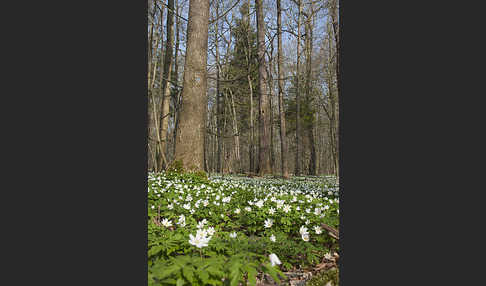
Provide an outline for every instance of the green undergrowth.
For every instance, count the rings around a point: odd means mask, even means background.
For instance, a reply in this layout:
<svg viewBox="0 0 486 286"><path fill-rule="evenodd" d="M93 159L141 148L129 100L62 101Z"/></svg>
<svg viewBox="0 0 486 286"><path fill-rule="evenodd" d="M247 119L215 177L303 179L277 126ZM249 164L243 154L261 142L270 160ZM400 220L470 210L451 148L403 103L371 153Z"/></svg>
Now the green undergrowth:
<svg viewBox="0 0 486 286"><path fill-rule="evenodd" d="M232 176L212 176L208 178L206 174L178 172L177 164L169 172L157 174L150 173L148 177L148 249L149 285L235 285L242 284L255 285L257 273L266 272L276 280L285 279L283 272L297 269L310 269L321 261L325 254L339 251L339 247L335 239L329 236L325 230L318 227L323 223L339 228L339 200L338 188L330 177L298 177L294 179L286 180L267 178L248 178ZM271 264L270 254L275 254L280 263ZM191 237L206 238L206 244L191 239Z"/></svg>

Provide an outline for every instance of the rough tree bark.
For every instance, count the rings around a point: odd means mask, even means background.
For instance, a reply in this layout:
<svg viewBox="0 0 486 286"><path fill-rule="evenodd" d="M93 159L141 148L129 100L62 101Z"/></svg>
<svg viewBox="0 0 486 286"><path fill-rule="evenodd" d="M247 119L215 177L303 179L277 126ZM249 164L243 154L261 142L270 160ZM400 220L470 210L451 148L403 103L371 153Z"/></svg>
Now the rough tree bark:
<svg viewBox="0 0 486 286"><path fill-rule="evenodd" d="M255 134L254 127L253 96L253 91L252 80L250 75L251 71L251 57L250 28L250 0L248 0L247 11L247 49L246 53L247 69L247 80L249 85L250 113L250 122L249 157L249 171L254 173L255 169Z"/></svg>
<svg viewBox="0 0 486 286"><path fill-rule="evenodd" d="M181 20L178 16L176 19L175 29L176 41L175 47L174 64L174 71L172 74L172 79L175 84L179 84L178 79L179 81L178 70L179 65L178 63L178 59L180 44L180 22ZM175 154L176 138L176 132L178 128L179 124L179 111L178 107L180 104L180 94L178 91L173 99L174 101L174 107L176 107L174 114L174 119L175 125L174 123L173 138L173 148L172 153ZM176 13L180 15L180 8L177 0L175 0Z"/></svg>
<svg viewBox="0 0 486 286"><path fill-rule="evenodd" d="M221 136L221 115L220 84L220 68L219 57L218 24L219 20L216 20L215 25L215 47L216 69L216 97L217 115L216 113L217 119L217 172L220 173L222 172L222 142L223 140ZM219 1L216 1L216 14L215 18L217 19L219 16Z"/></svg>
<svg viewBox="0 0 486 286"><path fill-rule="evenodd" d="M339 179L339 161L338 157L339 151L339 138L337 134L339 127L340 123L339 118L339 97L341 96L340 89L341 76L340 71L340 63L341 59L340 50L340 31L338 22L338 0L332 0L331 3L330 11L332 22L333 27L333 31L336 47L336 78L337 82L336 87L337 90L335 102L335 123L336 127L334 137L335 135L335 141L336 147L335 145L336 150L335 161L336 175Z"/></svg>
<svg viewBox="0 0 486 286"><path fill-rule="evenodd" d="M271 71L271 67L273 66L273 43L271 43L271 51L270 53L272 56L269 57L268 68L269 66L269 71L267 71L268 76L269 96L268 94L269 102L269 115L270 121L269 119L270 131L270 167L271 173L274 173L275 165L274 139L273 124L274 119L273 108L273 95L274 85L273 76Z"/></svg>
<svg viewBox="0 0 486 286"><path fill-rule="evenodd" d="M167 34L166 43L163 71L162 81L161 88L162 102L161 115L162 116L161 123L161 139L162 137L161 148L162 152L166 152L168 135L168 129L170 97L170 85L169 81L171 77L172 61L173 57L174 31L174 0L168 0L167 9L168 11L166 23ZM164 166L159 166L162 168Z"/></svg>
<svg viewBox="0 0 486 286"><path fill-rule="evenodd" d="M259 174L262 175L271 173L269 151L270 151L269 132L269 124L270 120L269 115L268 97L267 76L265 65L265 26L263 14L263 0L255 0L257 21L257 39L258 61L258 79L259 101L259 115L260 119L259 126Z"/></svg>
<svg viewBox="0 0 486 286"><path fill-rule="evenodd" d="M305 86L306 100L311 107L312 105L311 85L312 77L312 54L313 48L312 27L312 23L313 7L311 2L307 20L306 21L305 26L306 65L306 77ZM314 136L313 131L314 127L313 118L312 118L309 123L307 127L307 133L309 140L310 156L308 169L310 175L316 175L316 153Z"/></svg>
<svg viewBox="0 0 486 286"><path fill-rule="evenodd" d="M228 89L231 96L231 104L233 116L233 128L235 136L234 137L234 144L235 152L234 150L235 158L235 159L237 163L237 171L240 172L242 171L241 167L240 156L240 147L239 140L237 116L235 107L235 103L233 94L231 90L232 89Z"/></svg>
<svg viewBox="0 0 486 286"><path fill-rule="evenodd" d="M207 74L206 67L207 61L208 39L209 7L209 0L190 0L189 7L189 20L187 26L187 41L182 96L182 103L180 115L179 129L177 131L175 160L180 160L185 170L190 171L204 171L204 138L206 131L207 94Z"/></svg>
<svg viewBox="0 0 486 286"><path fill-rule="evenodd" d="M298 2L298 16L297 46L296 81L296 140L296 154L295 171L295 175L300 175L301 171L301 138L300 133L301 135L300 108L300 44L301 34L300 30L302 9L301 0L297 0Z"/></svg>
<svg viewBox="0 0 486 286"><path fill-rule="evenodd" d="M337 120L336 116L337 110L337 98L336 93L334 89L334 80L335 74L333 58L333 46L332 44L333 40L331 36L332 32L330 28L330 20L328 20L328 32L327 37L328 51L327 62L327 79L329 106L326 110L326 114L328 115L330 125L329 128L330 142L332 161L333 173L338 176L338 157L337 126Z"/></svg>
<svg viewBox="0 0 486 286"><path fill-rule="evenodd" d="M153 0L153 8L151 16L151 21L152 19L150 30L148 42L149 46L148 65L148 79L150 79L151 69L152 65L153 53L153 35L155 23L155 17L157 9L157 5L156 0ZM161 13L161 18L162 16L162 11ZM147 81L150 82L150 81L151 80Z"/></svg>
<svg viewBox="0 0 486 286"><path fill-rule="evenodd" d="M282 51L282 36L281 13L281 0L277 0L277 16L278 50L277 54L278 76L278 87L279 109L280 121L281 161L281 167L282 175L285 179L289 177L288 171L287 158L288 151L287 144L286 132L285 123L285 113L283 103L283 75L282 68L283 64Z"/></svg>

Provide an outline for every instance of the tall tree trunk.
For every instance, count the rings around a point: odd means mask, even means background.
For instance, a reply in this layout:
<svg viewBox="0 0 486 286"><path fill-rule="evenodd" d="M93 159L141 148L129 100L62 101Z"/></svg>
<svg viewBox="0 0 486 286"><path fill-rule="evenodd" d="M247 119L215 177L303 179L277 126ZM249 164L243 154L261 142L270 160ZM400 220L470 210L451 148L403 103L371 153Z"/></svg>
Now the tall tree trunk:
<svg viewBox="0 0 486 286"><path fill-rule="evenodd" d="M231 101L229 102L233 120L232 124L233 128L233 137L234 143L233 145L234 149L233 154L234 158L233 158L236 165L236 172L242 172L242 167L240 153L240 140L239 133L237 116L234 97L231 87L226 87L226 90L230 93ZM227 45L225 57L225 63L228 63L231 52L231 45L233 33L231 25L229 25L229 40L224 39ZM228 74L228 72L225 73Z"/></svg>
<svg viewBox="0 0 486 286"><path fill-rule="evenodd" d="M283 103L283 75L282 68L283 64L282 51L282 36L281 13L281 0L277 0L277 12L278 46L277 62L278 66L278 90L280 124L281 158L281 167L282 175L285 179L289 177L288 171L287 158L288 151L287 144L286 132L285 123L285 113Z"/></svg>
<svg viewBox="0 0 486 286"><path fill-rule="evenodd" d="M168 129L170 98L170 84L169 80L171 77L172 62L173 54L173 47L174 41L173 37L174 31L174 26L173 22L174 18L174 0L168 0L168 10L166 26L167 30L166 46L166 50L164 60L163 74L161 87L162 101L163 99L161 117L162 115L161 124L161 129L162 147L161 145L162 152L166 152L166 147L168 136Z"/></svg>
<svg viewBox="0 0 486 286"><path fill-rule="evenodd" d="M330 14L332 22L334 38L336 46L336 77L338 82L339 82L340 74L340 67L339 69L340 61L340 41L339 39L340 37L338 19L338 0L334 0L330 1ZM339 83L337 86L338 94L339 96Z"/></svg>
<svg viewBox="0 0 486 286"><path fill-rule="evenodd" d="M163 12L161 9L159 19L160 22L159 27L160 30L157 34L155 40L156 44L153 48L155 52L155 64L153 64L152 75L152 80L149 79L149 89L152 99L152 117L153 121L154 133L155 144L154 149L156 153L156 169L159 171L163 170L161 169L162 163L165 159L163 152L161 152L161 147L160 126L160 116L161 110L160 105L162 100L161 97L160 92L156 93L155 89L155 78L157 69L157 64L160 60L160 66L162 66L163 56L163 49L162 45L163 39ZM160 50L158 60L157 57L157 50L160 45ZM161 68L159 68L160 72L158 73L162 76Z"/></svg>
<svg viewBox="0 0 486 286"><path fill-rule="evenodd" d="M157 150L156 152L157 145L155 131L154 119L153 112L153 108L152 101L149 94L148 101L148 135L149 140L148 140L149 162L149 166L148 164L149 171L153 171L156 172L158 171L157 162Z"/></svg>
<svg viewBox="0 0 486 286"><path fill-rule="evenodd" d="M249 86L250 106L250 123L249 156L250 166L249 171L254 173L255 169L255 131L254 127L253 96L253 91L252 80L250 75L251 71L251 54L250 31L250 0L248 0L247 11L247 51L246 55L247 67L247 78Z"/></svg>
<svg viewBox="0 0 486 286"><path fill-rule="evenodd" d="M270 167L271 173L274 173L275 167L275 162L274 139L274 126L273 103L273 92L274 88L272 68L273 66L273 53L274 49L273 42L270 42L270 49L267 73L268 75L268 86L269 94L268 92L269 104L269 115L270 121L269 119L270 137Z"/></svg>
<svg viewBox="0 0 486 286"><path fill-rule="evenodd" d="M273 77L271 73L270 72L269 81L269 111L269 115L270 121L269 119L270 135L270 172L274 174L275 164L275 159L274 144L273 119L274 118L273 111L273 100L272 102L273 94Z"/></svg>
<svg viewBox="0 0 486 286"><path fill-rule="evenodd" d="M254 119L253 104L253 90L251 78L249 74L247 74L247 79L249 84L249 88L250 92L249 91L250 101L250 127L249 152L250 168L250 172L254 172L255 170L254 142L255 138L254 125L253 117ZM250 68L248 68L248 73L249 73L250 72Z"/></svg>
<svg viewBox="0 0 486 286"><path fill-rule="evenodd" d="M330 142L332 161L333 173L337 176L338 168L338 161L337 130L337 116L336 118L337 108L336 94L334 91L334 81L335 71L332 59L333 59L333 49L331 33L332 33L328 22L328 30L327 41L328 47L327 78L329 105L327 113L329 118L330 127L329 125Z"/></svg>
<svg viewBox="0 0 486 286"><path fill-rule="evenodd" d="M339 118L339 97L341 96L340 83L341 82L340 65L341 58L340 51L340 40L341 30L339 29L338 18L338 0L333 0L331 7L331 14L333 29L334 36L336 47L336 80L337 82L336 87L337 91L335 99L335 112L334 110L335 118L335 134L334 132L335 140L336 155L335 157L336 175L339 179L339 139L338 132L340 123Z"/></svg>
<svg viewBox="0 0 486 286"><path fill-rule="evenodd" d="M157 153L156 148L158 147L155 138L158 136L155 136L155 127L153 113L153 107L152 103L153 91L151 88L151 80L150 82L151 75L152 59L153 49L152 51L153 43L153 35L155 24L156 5L156 1L153 0L152 12L150 15L151 24L150 25L150 30L148 38L148 63L147 76L148 98L147 96L148 104L148 142L149 162L148 167L149 171L153 171L157 172L157 161L156 156Z"/></svg>
<svg viewBox="0 0 486 286"><path fill-rule="evenodd" d="M313 105L312 103L313 99L311 94L312 70L312 56L313 46L312 23L313 7L311 2L310 7L309 16L305 24L306 44L306 80L305 85L306 101L311 109ZM314 111L312 111L312 116L308 125L307 130L309 141L310 154L309 165L308 170L310 175L316 175L316 156L315 143L313 131L314 127Z"/></svg>
<svg viewBox="0 0 486 286"><path fill-rule="evenodd" d="M297 61L296 76L297 74L296 83L296 110L297 108L296 115L296 151L295 174L300 176L301 170L301 133L300 110L300 53L300 47L301 31L300 33L302 7L301 0L298 0L298 16L297 49Z"/></svg>
<svg viewBox="0 0 486 286"><path fill-rule="evenodd" d="M222 96L222 103L221 114L223 122L222 127L222 135L220 139L221 139L221 151L223 158L222 162L221 163L221 173L223 174L228 173L229 169L230 160L228 157L227 150L226 146L227 146L225 138L227 131L226 133L227 128L226 107L226 96Z"/></svg>
<svg viewBox="0 0 486 286"><path fill-rule="evenodd" d="M218 139L217 135L213 135L213 172L218 172L217 151L218 145ZM217 118L215 110L215 108L213 108L213 113L212 111L213 117L213 131L212 129L213 134L216 134L217 130L217 124L218 126Z"/></svg>
<svg viewBox="0 0 486 286"><path fill-rule="evenodd" d="M204 138L206 130L207 92L207 72L206 68L207 62L208 38L209 10L209 0L190 0L189 9L189 14L187 28L187 40L182 97L182 109L180 115L180 127L177 131L175 159L181 161L185 170L192 171L204 171Z"/></svg>
<svg viewBox="0 0 486 286"><path fill-rule="evenodd" d="M178 65L178 59L180 44L180 21L181 21L179 17L176 17L175 31L176 39L175 49L174 64L174 71L172 74L173 82L177 84L179 79L178 72L179 63ZM175 125L174 123L173 138L173 148L172 153L175 154L177 129L179 124L179 116L180 96L180 92L175 93L174 104L175 110L174 115L174 119ZM179 14L180 12L178 1L179 0L175 0L176 13Z"/></svg>
<svg viewBox="0 0 486 286"><path fill-rule="evenodd" d="M222 172L222 143L223 139L221 135L221 115L220 89L220 71L219 56L218 33L218 19L215 23L215 46L216 52L215 50L216 64L216 97L217 115L216 113L217 119L217 143L218 141L217 148L217 172L220 173ZM219 1L216 1L216 14L215 19L219 18Z"/></svg>
<svg viewBox="0 0 486 286"><path fill-rule="evenodd" d="M257 21L257 31L258 69L258 77L259 99L259 115L260 119L259 126L259 174L262 175L271 173L269 153L270 149L269 134L269 116L267 76L265 65L265 26L263 14L263 0L255 0Z"/></svg>

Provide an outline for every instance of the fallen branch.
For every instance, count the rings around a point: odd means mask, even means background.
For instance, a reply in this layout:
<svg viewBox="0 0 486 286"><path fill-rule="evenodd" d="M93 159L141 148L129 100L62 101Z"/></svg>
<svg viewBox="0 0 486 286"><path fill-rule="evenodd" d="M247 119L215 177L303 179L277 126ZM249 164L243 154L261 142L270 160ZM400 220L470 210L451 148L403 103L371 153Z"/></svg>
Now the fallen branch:
<svg viewBox="0 0 486 286"><path fill-rule="evenodd" d="M321 227L327 230L330 236L336 239L337 240L339 240L339 231L336 229L326 224L322 223Z"/></svg>

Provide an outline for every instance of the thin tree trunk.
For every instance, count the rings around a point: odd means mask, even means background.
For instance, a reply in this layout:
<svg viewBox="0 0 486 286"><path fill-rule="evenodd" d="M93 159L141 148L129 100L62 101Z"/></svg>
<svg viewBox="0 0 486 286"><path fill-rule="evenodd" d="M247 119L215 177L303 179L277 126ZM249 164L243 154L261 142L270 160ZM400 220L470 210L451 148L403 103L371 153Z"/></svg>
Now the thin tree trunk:
<svg viewBox="0 0 486 286"><path fill-rule="evenodd" d="M213 172L218 172L217 152L217 146L218 139L217 135L213 135L213 150L212 154L213 162ZM216 134L217 126L217 116L212 115L213 121L213 125L212 134ZM214 109L213 107L213 111L212 114L215 114Z"/></svg>
<svg viewBox="0 0 486 286"><path fill-rule="evenodd" d="M155 23L155 17L157 9L156 0L153 0L153 4L152 18L152 22L150 30L149 41L149 47L148 66L148 79L150 79L151 70L153 57L153 35ZM162 17L162 11L161 13L161 19Z"/></svg>
<svg viewBox="0 0 486 286"><path fill-rule="evenodd" d="M221 110L222 114L221 114L223 122L222 127L222 135L224 135L220 138L221 146L221 152L224 159L221 163L221 173L223 174L228 172L229 160L228 156L227 155L227 150L225 140L223 136L225 136L227 128L227 119L225 115L226 115L226 96L222 97L222 106Z"/></svg>
<svg viewBox="0 0 486 286"><path fill-rule="evenodd" d="M164 59L163 75L161 87L163 103L162 104L162 109L161 117L162 115L161 131L162 145L161 147L164 153L166 151L166 147L168 136L168 129L170 98L170 82L167 80L171 78L172 61L173 55L173 46L174 42L173 38L174 30L174 22L173 24L174 16L174 0L168 0L168 5L167 3L168 10L166 26L167 30L166 47L166 51Z"/></svg>
<svg viewBox="0 0 486 286"><path fill-rule="evenodd" d="M236 113L234 98L233 94L231 90L232 89L228 89L231 97L231 103L233 114L233 125L234 131L235 137L234 135L235 153L235 159L238 165L237 169L239 173L241 171L240 154L239 133L238 135L238 125Z"/></svg>
<svg viewBox="0 0 486 286"><path fill-rule="evenodd" d="M160 57L159 57L161 65L162 67L163 56L163 52L162 43L163 39L162 22L160 26L161 28L160 34L161 35L157 34L156 41L156 47L155 52L160 44L161 47L160 52ZM153 68L152 75L152 79L150 83L150 89L154 90L156 76L157 72L157 65L159 61L156 60Z"/></svg>
<svg viewBox="0 0 486 286"><path fill-rule="evenodd" d="M273 78L274 77L270 76L270 80L271 84L269 90L269 103L270 109L269 107L270 116L269 114L270 120L269 119L270 135L270 172L274 174L275 164L275 159L274 142L274 138L273 117L274 119L273 110L273 104L272 100L273 96Z"/></svg>
<svg viewBox="0 0 486 286"><path fill-rule="evenodd" d="M277 12L278 46L277 62L278 66L278 88L279 96L278 94L279 102L280 128L281 154L281 169L283 178L288 178L289 176L288 172L287 157L286 157L288 153L285 123L285 113L283 103L283 75L282 68L283 64L282 51L282 36L281 13L281 0L277 0Z"/></svg>
<svg viewBox="0 0 486 286"><path fill-rule="evenodd" d="M251 78L249 74L247 76L249 87L250 93L249 91L250 99L250 139L249 150L250 168L250 172L254 172L255 171L254 148L254 141L255 137L254 126L253 116L254 118L253 105L253 90ZM248 74L250 69L251 68L248 68Z"/></svg>
<svg viewBox="0 0 486 286"><path fill-rule="evenodd" d="M180 25L180 18L176 16L176 28L175 26L176 32L175 31L176 39L175 52L174 61L174 71L172 74L173 82L177 84L179 79L178 72L179 65L178 62L178 57L180 45L180 31L179 33ZM174 119L175 125L174 123L173 138L173 154L175 154L176 142L176 138L177 130L179 122L179 108L180 102L180 94L178 91L174 99L174 107L176 108L174 114ZM179 3L178 5L178 0L175 0L176 13L180 15Z"/></svg>
<svg viewBox="0 0 486 286"><path fill-rule="evenodd" d="M336 88L337 92L335 98L335 109L334 113L335 121L335 125L336 125L334 134L335 138L335 161L336 175L339 179L339 148L338 138L337 132L339 129L340 120L339 122L339 98L341 94L340 91L341 74L340 73L340 63L341 59L340 50L340 31L338 23L338 0L333 0L331 8L331 15L333 28L333 32L336 46L336 82L337 80Z"/></svg>
<svg viewBox="0 0 486 286"><path fill-rule="evenodd" d="M255 134L254 124L253 99L253 88L250 74L251 70L251 56L250 33L250 0L248 0L247 21L247 49L246 57L247 65L247 78L249 86L250 106L250 134L249 153L250 167L249 172L255 172L255 154L254 150Z"/></svg>
<svg viewBox="0 0 486 286"><path fill-rule="evenodd" d="M306 42L306 79L305 86L306 100L310 109L312 106L311 84L312 76L312 53L313 49L312 26L312 16L309 16L305 24ZM309 140L310 156L308 169L310 175L316 175L316 154L314 138L313 130L314 128L313 118L313 114L307 127L307 131ZM313 15L313 7L311 2L310 7L309 15Z"/></svg>
<svg viewBox="0 0 486 286"><path fill-rule="evenodd" d="M273 125L274 127L273 121L274 123L273 117L274 119L273 110L273 94L274 86L272 70L273 64L273 53L274 49L273 42L270 42L270 46L269 61L267 67L268 67L267 71L268 77L268 88L269 92L268 96L269 100L269 115L270 121L269 119L270 137L270 167L271 173L274 173L275 167L275 161L274 140L274 134L273 129L274 131Z"/></svg>
<svg viewBox="0 0 486 286"><path fill-rule="evenodd" d="M220 89L220 71L219 56L218 33L218 20L215 23L215 46L216 52L215 50L216 62L216 102L217 110L216 114L217 118L217 143L218 141L217 148L217 172L220 173L222 172L222 143L223 139L221 136L221 115ZM219 18L219 1L216 1L216 14L215 19Z"/></svg>
<svg viewBox="0 0 486 286"><path fill-rule="evenodd" d="M336 46L336 59L337 57L336 66L336 75L337 81L339 81L340 73L340 67L339 69L340 61L340 43L339 39L340 33L339 34L338 15L338 0L332 0L331 2L330 13L332 21L333 30L334 38ZM338 93L339 95L339 83L337 86Z"/></svg>
<svg viewBox="0 0 486 286"><path fill-rule="evenodd" d="M234 157L234 162L236 162L236 172L242 172L241 164L240 149L240 141L237 116L234 97L232 89L227 87L226 89L230 94L231 98L230 105L230 109L233 116L233 121L232 123L234 135L234 149L233 153ZM229 27L229 41L224 38L227 45L226 53L225 58L225 63L228 63L229 57L231 54L231 48L232 36L233 34L231 24Z"/></svg>
<svg viewBox="0 0 486 286"><path fill-rule="evenodd" d="M327 81L329 96L329 102L328 115L330 124L329 128L332 165L334 174L337 175L338 165L338 155L336 135L337 126L336 117L336 96L334 92L334 83L333 65L332 61L333 55L332 51L333 51L332 45L331 30L328 22L328 34L327 38L328 48L328 60L327 67L328 65L327 74L328 72Z"/></svg>
<svg viewBox="0 0 486 286"><path fill-rule="evenodd" d="M157 172L157 157L156 153L157 143L155 138L157 137L154 132L155 130L152 100L150 100L150 95L148 98L149 103L148 114L148 148L150 156L149 165L149 171L152 171Z"/></svg>
<svg viewBox="0 0 486 286"><path fill-rule="evenodd" d="M300 105L300 45L301 31L300 33L302 7L301 0L298 0L298 11L299 9L298 15L297 50L297 61L296 76L297 74L296 83L296 110L297 108L296 115L296 151L295 174L300 176L301 170L301 139Z"/></svg>
<svg viewBox="0 0 486 286"><path fill-rule="evenodd" d="M153 131L153 135L155 142L154 150L156 153L156 162L155 166L156 172L162 170L162 162L166 160L162 151L161 153L161 142L159 134L160 132L160 114L159 105L161 100L159 96L155 94L154 85L154 80L156 73L156 69L158 61L159 60L155 59L155 64L152 72L148 73L152 75L152 80L149 79L148 83L149 87L149 91L152 102L152 113ZM155 55L157 55L156 51L159 45L159 38L162 44L163 32L163 11L160 11L159 21L160 21L159 27L160 29L159 33L157 33L155 41L157 43L154 48L152 41L151 46L151 51L155 48ZM161 46L159 55L159 59L162 63L163 53L162 45ZM148 64L152 65L153 60Z"/></svg>
<svg viewBox="0 0 486 286"><path fill-rule="evenodd" d="M158 157L162 158L160 160L165 163L166 159L162 148L160 134L159 130L160 130L159 120L160 116L157 111L157 105L155 101L155 97L152 93L152 97L151 95L152 100L153 108L152 107L154 122L155 128L155 132L154 132L156 136L158 156ZM156 167L156 172L163 170L159 167L160 165Z"/></svg>

